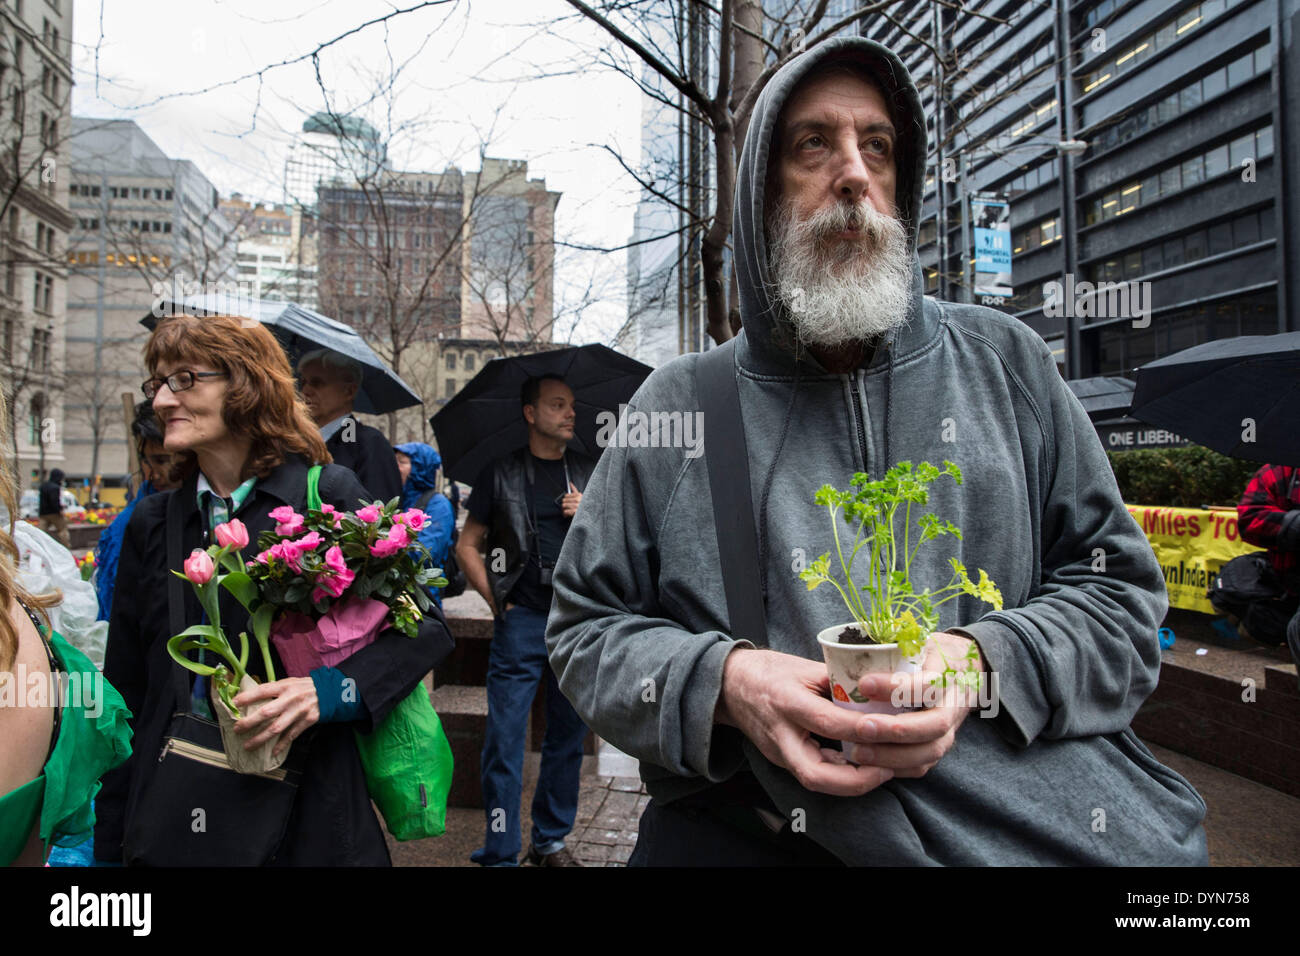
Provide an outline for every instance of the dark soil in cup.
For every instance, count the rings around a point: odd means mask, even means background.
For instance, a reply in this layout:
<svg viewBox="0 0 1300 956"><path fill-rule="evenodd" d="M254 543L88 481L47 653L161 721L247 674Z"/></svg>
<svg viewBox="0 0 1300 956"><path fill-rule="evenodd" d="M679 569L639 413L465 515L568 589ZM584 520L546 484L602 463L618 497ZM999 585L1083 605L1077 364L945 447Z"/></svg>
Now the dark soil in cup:
<svg viewBox="0 0 1300 956"><path fill-rule="evenodd" d="M851 645L867 645L876 643L855 627L846 627L836 635L836 642L840 644Z"/></svg>

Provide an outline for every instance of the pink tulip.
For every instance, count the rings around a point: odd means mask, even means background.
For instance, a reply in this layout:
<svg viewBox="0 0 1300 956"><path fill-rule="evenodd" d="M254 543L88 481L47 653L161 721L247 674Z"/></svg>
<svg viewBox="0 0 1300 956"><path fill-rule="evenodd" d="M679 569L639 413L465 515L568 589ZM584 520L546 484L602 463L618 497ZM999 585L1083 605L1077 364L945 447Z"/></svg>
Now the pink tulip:
<svg viewBox="0 0 1300 956"><path fill-rule="evenodd" d="M205 550L195 549L183 564L184 574L193 584L200 585L206 584L211 580L215 569L213 560Z"/></svg>
<svg viewBox="0 0 1300 956"><path fill-rule="evenodd" d="M297 534L303 528L305 519L293 510L291 506L286 505L273 510L268 515L277 522L275 533L282 536L291 536Z"/></svg>
<svg viewBox="0 0 1300 956"><path fill-rule="evenodd" d="M365 523L376 523L382 518L382 509L376 505L371 504L360 509L356 513L357 519Z"/></svg>
<svg viewBox="0 0 1300 956"><path fill-rule="evenodd" d="M249 534L245 525L239 519L233 519L228 522L219 525L215 528L214 535L219 546L237 550L241 550L249 544Z"/></svg>
<svg viewBox="0 0 1300 956"><path fill-rule="evenodd" d="M412 530L418 532L423 528L427 520L425 512L416 508L412 508L395 516L395 522L407 525Z"/></svg>

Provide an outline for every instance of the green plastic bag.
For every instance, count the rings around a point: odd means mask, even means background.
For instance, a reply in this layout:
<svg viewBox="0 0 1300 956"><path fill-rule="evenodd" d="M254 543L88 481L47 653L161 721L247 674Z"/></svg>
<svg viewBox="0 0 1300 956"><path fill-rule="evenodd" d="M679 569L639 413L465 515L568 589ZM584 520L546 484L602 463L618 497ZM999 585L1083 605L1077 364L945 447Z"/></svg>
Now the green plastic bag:
<svg viewBox="0 0 1300 956"><path fill-rule="evenodd" d="M369 793L383 816L388 830L399 842L438 836L444 832L448 795L452 784L453 760L452 751L424 684L420 683L409 696L399 703L370 734L355 733Z"/></svg>
<svg viewBox="0 0 1300 956"><path fill-rule="evenodd" d="M422 681L369 734L355 733L355 737L370 796L383 816L389 833L400 842L438 836L444 832L447 803L452 781L453 759L451 748ZM307 503L310 509L320 509L319 480L321 465L309 469Z"/></svg>

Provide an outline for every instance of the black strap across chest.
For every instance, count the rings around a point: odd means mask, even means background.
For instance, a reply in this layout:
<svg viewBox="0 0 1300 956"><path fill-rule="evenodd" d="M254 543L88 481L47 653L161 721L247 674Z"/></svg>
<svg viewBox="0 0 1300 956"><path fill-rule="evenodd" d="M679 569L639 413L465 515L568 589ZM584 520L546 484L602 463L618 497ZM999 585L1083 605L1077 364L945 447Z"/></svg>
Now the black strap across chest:
<svg viewBox="0 0 1300 956"><path fill-rule="evenodd" d="M57 690L50 695L50 703L53 710L53 722L50 742L47 755L47 761L52 755L58 740L62 714L62 676L64 669L53 649L52 644L46 637L45 632L46 626L35 612L20 600L15 599L31 621L46 653L52 682L57 685Z"/></svg>
<svg viewBox="0 0 1300 956"><path fill-rule="evenodd" d="M701 354L696 365L697 386L700 408L708 411L709 429L704 444L722 575L732 637L747 639L759 647L768 646L765 602L760 585L761 573L747 449L735 367L735 339Z"/></svg>

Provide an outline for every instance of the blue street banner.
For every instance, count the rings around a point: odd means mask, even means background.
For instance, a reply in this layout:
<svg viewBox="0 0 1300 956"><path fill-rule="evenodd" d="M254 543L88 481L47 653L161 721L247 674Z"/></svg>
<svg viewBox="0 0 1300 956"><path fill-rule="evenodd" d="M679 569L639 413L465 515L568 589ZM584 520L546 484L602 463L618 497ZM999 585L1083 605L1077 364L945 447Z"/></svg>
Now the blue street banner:
<svg viewBox="0 0 1300 956"><path fill-rule="evenodd" d="M1000 301L1012 296L1010 213L1009 201L1002 195L978 194L971 195L971 215L974 226L975 292L982 304L1004 304Z"/></svg>

